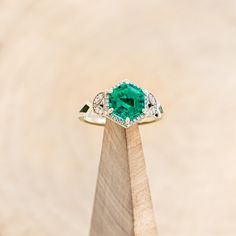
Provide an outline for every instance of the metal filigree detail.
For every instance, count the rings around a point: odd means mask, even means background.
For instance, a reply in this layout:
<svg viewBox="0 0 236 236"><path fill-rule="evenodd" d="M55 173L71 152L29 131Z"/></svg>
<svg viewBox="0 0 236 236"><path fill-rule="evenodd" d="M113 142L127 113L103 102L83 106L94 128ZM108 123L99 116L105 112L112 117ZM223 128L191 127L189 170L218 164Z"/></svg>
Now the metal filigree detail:
<svg viewBox="0 0 236 236"><path fill-rule="evenodd" d="M93 108L95 113L99 115L103 115L105 110L105 106L104 108L105 102L104 103L105 96L104 92L100 92L102 93L97 94L93 101Z"/></svg>

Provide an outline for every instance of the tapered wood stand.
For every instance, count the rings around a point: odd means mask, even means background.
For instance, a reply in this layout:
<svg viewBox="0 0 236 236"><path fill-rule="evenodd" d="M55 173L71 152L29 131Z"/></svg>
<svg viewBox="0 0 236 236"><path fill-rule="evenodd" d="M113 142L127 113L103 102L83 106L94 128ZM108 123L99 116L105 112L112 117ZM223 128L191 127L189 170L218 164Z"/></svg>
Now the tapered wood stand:
<svg viewBox="0 0 236 236"><path fill-rule="evenodd" d="M134 125L127 129L123 128L108 119L105 127L102 150L98 176L93 213L90 232L90 236L157 236L157 231L153 211L148 181L146 173L143 151L138 126Z"/></svg>

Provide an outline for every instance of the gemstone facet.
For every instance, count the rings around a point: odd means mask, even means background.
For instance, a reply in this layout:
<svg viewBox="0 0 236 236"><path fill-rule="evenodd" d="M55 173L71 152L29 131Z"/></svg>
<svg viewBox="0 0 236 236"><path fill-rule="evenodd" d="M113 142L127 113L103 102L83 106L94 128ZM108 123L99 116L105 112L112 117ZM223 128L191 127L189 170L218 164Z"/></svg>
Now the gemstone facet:
<svg viewBox="0 0 236 236"><path fill-rule="evenodd" d="M112 115L122 121L127 123L127 121L133 122L137 119L143 114L143 110L145 106L145 94L142 90L142 89L133 84L124 82L123 83L114 88L113 89L111 93L109 93L108 98L108 105L109 109L112 109Z"/></svg>

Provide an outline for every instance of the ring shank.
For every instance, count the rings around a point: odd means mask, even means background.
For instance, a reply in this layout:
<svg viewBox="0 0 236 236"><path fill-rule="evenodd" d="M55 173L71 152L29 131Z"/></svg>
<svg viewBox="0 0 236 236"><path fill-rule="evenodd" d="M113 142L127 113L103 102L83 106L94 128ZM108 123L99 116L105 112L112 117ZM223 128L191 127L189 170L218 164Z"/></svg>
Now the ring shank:
<svg viewBox="0 0 236 236"><path fill-rule="evenodd" d="M89 123L95 125L101 126L105 125L106 121L106 117L102 117L97 114L93 111L93 107L91 102L88 102L88 103L84 105L82 109L80 110L79 114L79 118L81 121ZM145 118L137 122L139 124L151 123L159 120L159 118L153 117L145 117Z"/></svg>

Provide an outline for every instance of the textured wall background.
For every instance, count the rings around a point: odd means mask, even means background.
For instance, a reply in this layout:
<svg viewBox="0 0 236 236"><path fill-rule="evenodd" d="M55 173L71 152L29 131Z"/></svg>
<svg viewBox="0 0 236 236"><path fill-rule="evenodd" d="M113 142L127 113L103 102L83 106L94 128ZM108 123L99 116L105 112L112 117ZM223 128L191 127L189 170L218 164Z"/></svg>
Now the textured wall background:
<svg viewBox="0 0 236 236"><path fill-rule="evenodd" d="M44 0L39 1L25 0L2 0L0 4L0 195L0 236L83 236L88 235L103 129L80 123L77 119L78 110L88 98L92 98L99 91L108 88L125 77L157 94L164 107L166 115L162 121L155 125L146 126L141 128L151 189L156 216L161 236L236 236L236 226L236 86L236 2L232 0L178 0L119 1L103 0L60 0L56 1Z"/></svg>

